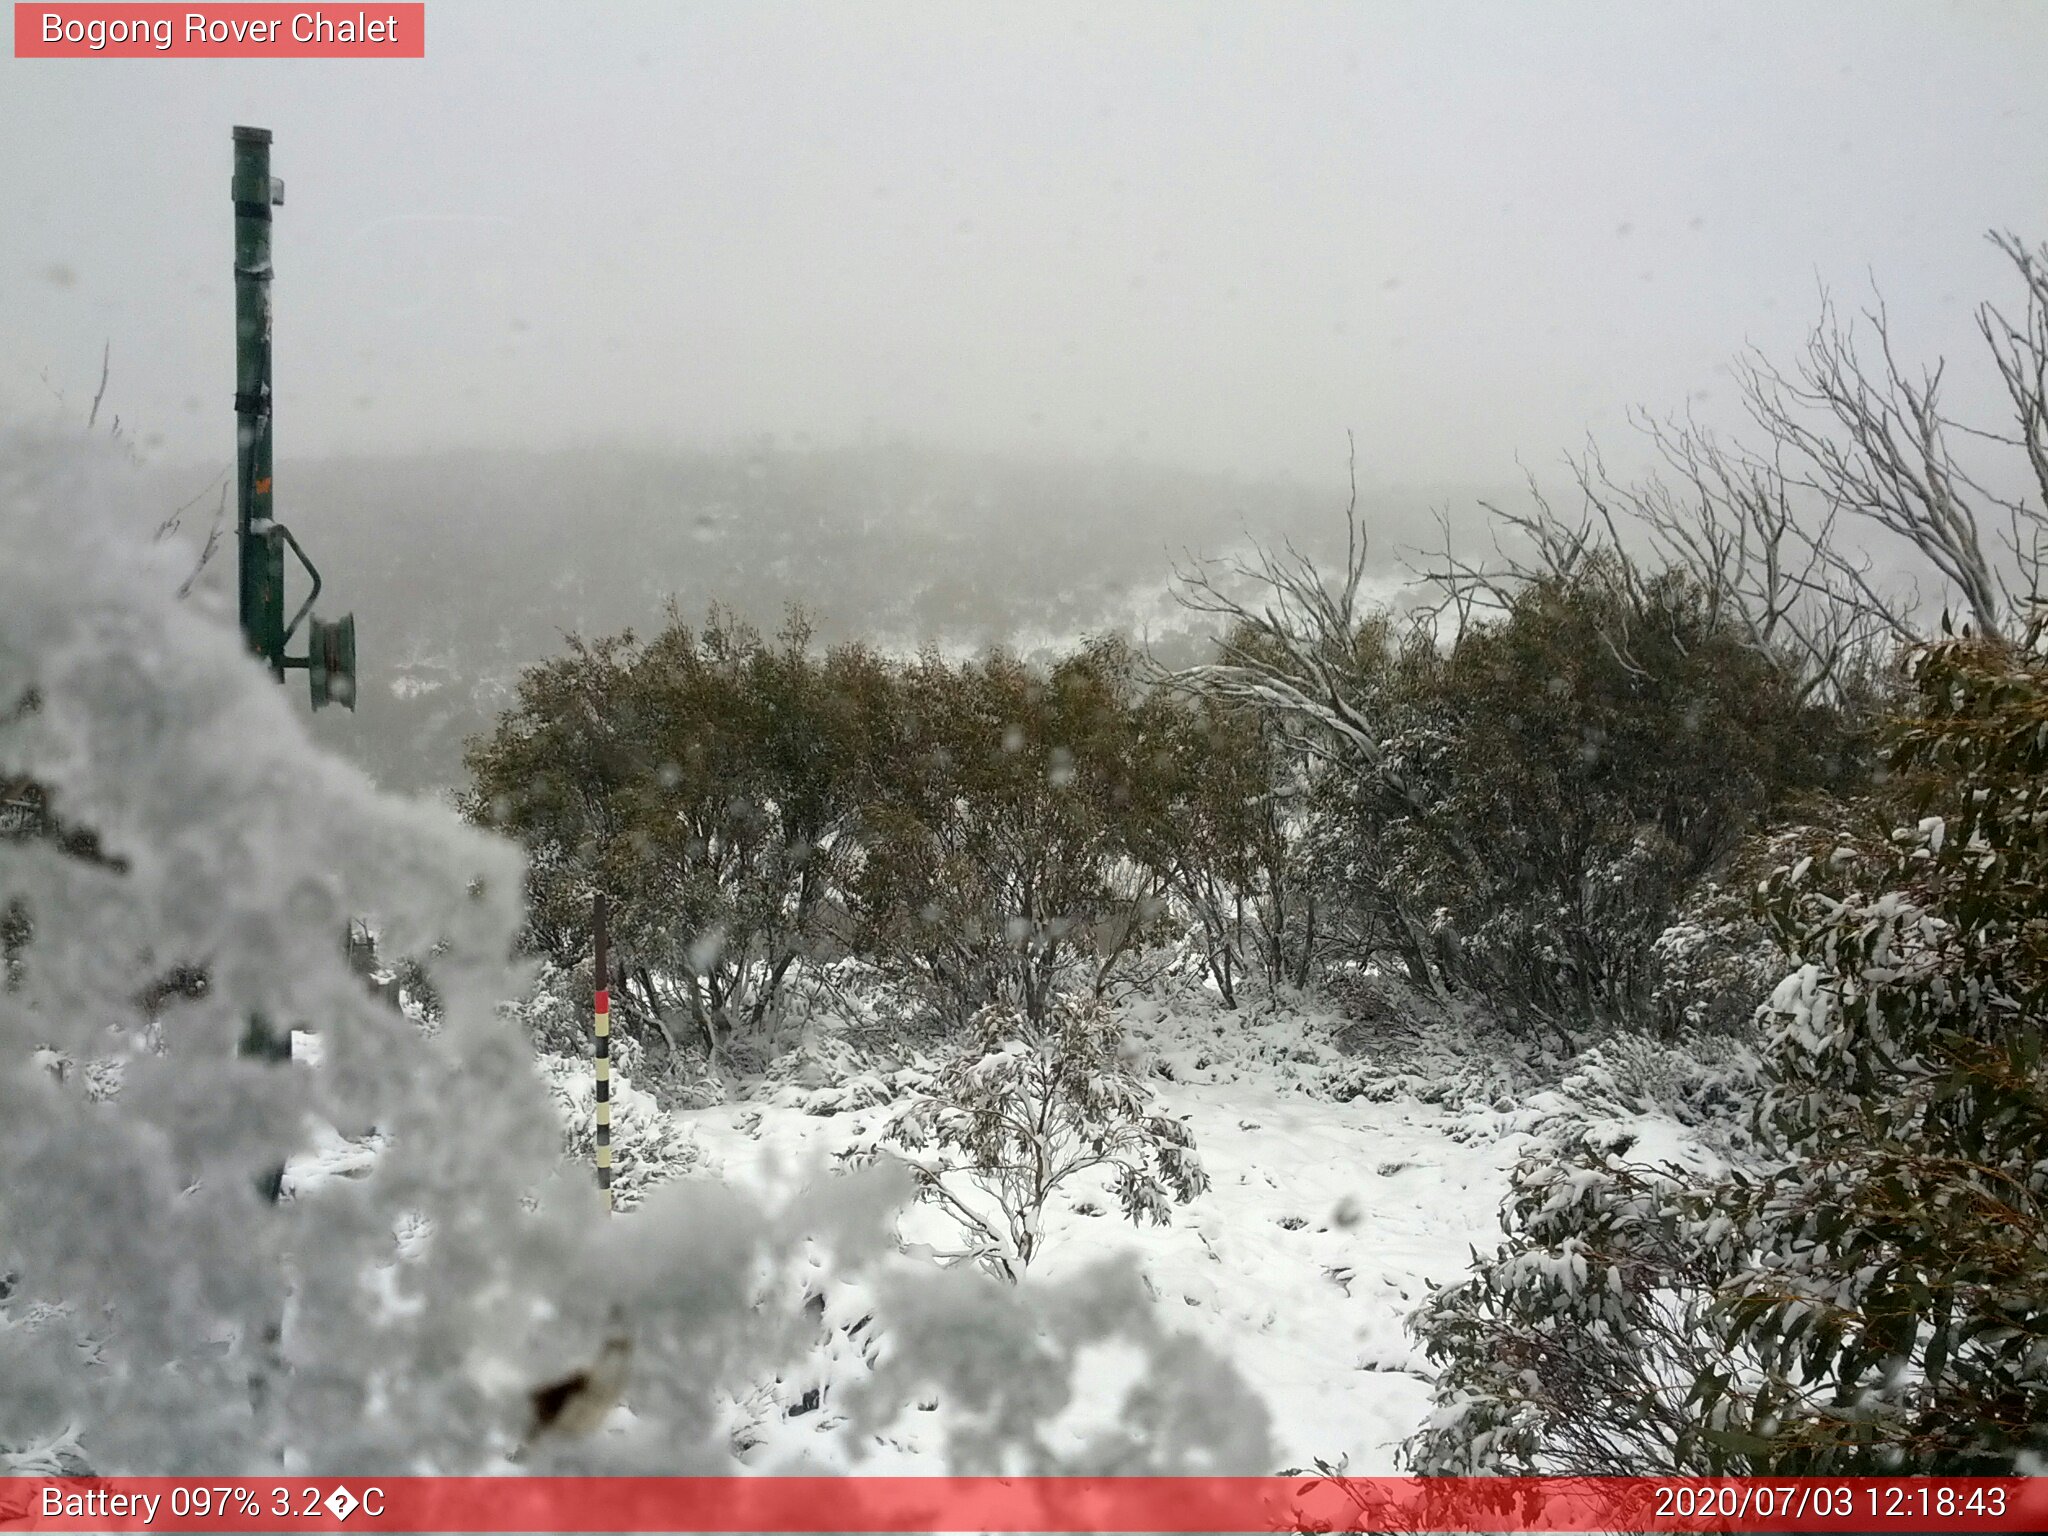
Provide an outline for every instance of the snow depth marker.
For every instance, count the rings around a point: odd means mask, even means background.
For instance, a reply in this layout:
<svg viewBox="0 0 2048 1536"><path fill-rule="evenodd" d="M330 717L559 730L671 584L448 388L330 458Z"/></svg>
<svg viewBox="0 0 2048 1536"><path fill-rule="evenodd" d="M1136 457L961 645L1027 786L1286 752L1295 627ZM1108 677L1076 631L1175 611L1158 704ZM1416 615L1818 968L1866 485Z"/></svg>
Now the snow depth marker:
<svg viewBox="0 0 2048 1536"><path fill-rule="evenodd" d="M594 948L595 1123L595 1155L599 1184L606 1212L613 1211L611 1143L610 1062L607 908L607 897L601 892L594 896Z"/></svg>

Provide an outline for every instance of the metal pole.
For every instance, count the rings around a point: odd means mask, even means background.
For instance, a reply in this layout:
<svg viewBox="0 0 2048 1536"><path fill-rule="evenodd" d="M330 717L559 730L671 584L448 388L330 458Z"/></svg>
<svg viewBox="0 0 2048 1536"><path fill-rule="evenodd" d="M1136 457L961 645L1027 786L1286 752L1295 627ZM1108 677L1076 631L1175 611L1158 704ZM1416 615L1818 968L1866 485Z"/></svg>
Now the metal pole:
<svg viewBox="0 0 2048 1536"><path fill-rule="evenodd" d="M270 175L270 129L238 126L233 129L234 274L236 306L237 521L239 617L245 640L282 678L284 658L284 592L283 549L275 527L272 505L272 404L271 209L282 193Z"/></svg>
<svg viewBox="0 0 2048 1536"><path fill-rule="evenodd" d="M282 554L266 529L271 520L270 340L270 212L273 191L269 168L270 130L238 126L233 129L237 389L235 400L237 420L239 611L244 639L282 675ZM291 1055L290 1030L278 1030L260 1015L252 1015L239 1047L243 1057L287 1063ZM285 1169L281 1165L265 1173L258 1187L272 1203L279 1198Z"/></svg>
<svg viewBox="0 0 2048 1536"><path fill-rule="evenodd" d="M289 529L275 518L272 489L273 446L271 209L283 202L283 184L270 174L270 130L242 125L233 129L234 167L232 186L235 231L238 614L245 641L281 681L286 669L305 668L314 710L334 704L355 708L356 678L355 634L352 614L331 622L314 617L311 610L322 588L321 576ZM288 548L305 570L312 590L289 622L285 616L285 554ZM308 643L305 655L287 657L286 646L304 623Z"/></svg>
<svg viewBox="0 0 2048 1536"><path fill-rule="evenodd" d="M606 1212L613 1211L611 1139L609 984L608 914L606 894L599 892L594 897L593 917L594 929L595 1153L599 1184Z"/></svg>

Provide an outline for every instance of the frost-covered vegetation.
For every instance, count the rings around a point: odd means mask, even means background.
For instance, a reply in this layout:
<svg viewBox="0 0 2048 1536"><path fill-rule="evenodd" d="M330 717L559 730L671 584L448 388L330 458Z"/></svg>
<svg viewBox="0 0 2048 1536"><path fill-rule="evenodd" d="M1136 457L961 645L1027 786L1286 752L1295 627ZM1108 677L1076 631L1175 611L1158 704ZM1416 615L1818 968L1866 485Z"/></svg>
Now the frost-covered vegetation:
<svg viewBox="0 0 2048 1536"><path fill-rule="evenodd" d="M2048 1098L2042 1055L2048 961L2048 653L2037 628L2017 643L1949 639L1915 658L1915 705L1895 722L1890 761L1899 778L1876 797L1902 822L1887 838L1847 824L1774 871L1764 884L1764 906L1794 964L1763 1010L1770 1062L1751 1157L1716 1176L1626 1157L1629 1148L1585 1137L1518 1170L1506 1242L1468 1282L1434 1295L1417 1328L1442 1370L1439 1409L1413 1447L1427 1471L1566 1470L1626 1473L1650 1464L1702 1473L2001 1471L2048 1451Z"/></svg>
<svg viewBox="0 0 2048 1536"><path fill-rule="evenodd" d="M471 742L462 817L386 798L315 749L213 618L187 609L87 483L23 479L5 503L27 557L0 570L0 772L19 811L0 844L0 1370L0 1453L111 1470L496 1466L528 1437L531 1386L591 1358L610 1317L630 1330L632 1377L604 1435L533 1443L528 1463L683 1471L890 1459L976 1470L1270 1470L1284 1459L1456 1472L1988 1470L2039 1465L2048 1335L2048 1086L2042 1072L2048 691L2039 606L2048 497L2048 267L2014 243L2026 318L1983 317L2020 435L1964 434L1942 414L1937 380L1864 365L1850 332L1824 325L1796 377L1746 375L1768 452L1656 427L1671 476L1623 486L1581 464L1582 514L1505 512L1499 563L1442 554L1410 608L1374 604L1356 504L1341 567L1280 553L1181 573L1180 599L1216 633L1185 665L1106 638L1039 662L817 645L800 618L772 639L727 614L586 640L526 672L497 727ZM1889 598L1835 529L1858 520L1906 541L1970 613L1965 635ZM615 999L617 1221L598 1219L585 1003L599 985ZM374 920L420 1016L370 999L336 943L349 917ZM314 1031L317 1067L237 1054L253 1018ZM2020 452L2035 487L2000 494L1958 442ZM591 897L610 898L612 974L592 975ZM1498 1203L1505 1241L1478 1253L1474 1229Z"/></svg>
<svg viewBox="0 0 2048 1536"><path fill-rule="evenodd" d="M1112 1176L1113 1195L1130 1222L1166 1223L1172 1204L1185 1204L1209 1188L1189 1132L1181 1122L1153 1111L1116 1022L1099 1004L1059 1003L1038 1021L1016 1010L993 1007L976 1022L974 1042L931 1085L886 1122L861 1160L892 1155L912 1170L921 1192L960 1225L964 1244L938 1257L946 1262L973 1261L1004 1280L1019 1280L1043 1243L1045 1206L1057 1191L1079 1177L1102 1169Z"/></svg>
<svg viewBox="0 0 2048 1536"><path fill-rule="evenodd" d="M1270 1458L1262 1415L1203 1412L1218 1390L1255 1402L1225 1363L1152 1320L1136 1276L1111 1265L1036 1291L974 1286L901 1256L888 1238L908 1182L877 1171L764 1205L705 1181L677 1180L630 1217L603 1224L587 1177L565 1178L558 1126L526 1042L495 1006L523 988L507 960L520 927L517 853L430 806L380 797L357 773L311 747L280 694L219 621L176 603L174 569L118 535L126 519L108 488L59 469L34 474L17 455L3 493L10 557L0 564L0 753L21 816L0 845L0 905L8 914L5 984L0 993L0 1452L26 1463L122 1472L470 1470L503 1463L531 1419L528 1389L590 1359L613 1307L631 1320L630 1428L599 1441L536 1445L527 1463L678 1472L730 1466L729 1403L810 1347L812 1314L761 1310L779 1279L827 1257L835 1275L872 1286L889 1369L849 1403L871 1435L910 1410L898 1386L925 1382L963 1401L951 1463L965 1470L1115 1465L1258 1471ZM1119 1422L1077 1450L1046 1447L1030 1404L1064 1400L1080 1348L1116 1340L1136 1363ZM430 1032L369 996L341 954L346 921L372 914L389 946L434 957L439 1024ZM374 1125L381 1149L357 1177L309 1180L281 1204L265 1197L273 1168L318 1141L322 1123L353 1136ZM319 1068L237 1055L252 1015L318 1028ZM122 1063L117 1092L90 1095L83 1075L51 1071L48 1055ZM206 978L167 997L162 979L182 965Z"/></svg>

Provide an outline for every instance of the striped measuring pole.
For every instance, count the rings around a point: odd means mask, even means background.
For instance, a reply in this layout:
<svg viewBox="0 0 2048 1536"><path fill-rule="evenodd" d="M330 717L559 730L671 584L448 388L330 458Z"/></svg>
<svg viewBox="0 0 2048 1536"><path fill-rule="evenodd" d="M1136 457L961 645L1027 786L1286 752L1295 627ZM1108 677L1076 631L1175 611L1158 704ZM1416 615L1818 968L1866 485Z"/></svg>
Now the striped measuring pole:
<svg viewBox="0 0 2048 1536"><path fill-rule="evenodd" d="M611 1138L609 981L607 915L607 897L601 892L594 897L594 925L595 1151L598 1179L606 1212L613 1211Z"/></svg>

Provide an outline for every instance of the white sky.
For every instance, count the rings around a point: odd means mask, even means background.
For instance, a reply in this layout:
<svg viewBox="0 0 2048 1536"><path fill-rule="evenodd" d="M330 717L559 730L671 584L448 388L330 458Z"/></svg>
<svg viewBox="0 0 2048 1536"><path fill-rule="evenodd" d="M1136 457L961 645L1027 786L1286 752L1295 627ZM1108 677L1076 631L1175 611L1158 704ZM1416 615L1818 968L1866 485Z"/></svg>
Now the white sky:
<svg viewBox="0 0 2048 1536"><path fill-rule="evenodd" d="M276 223L279 454L620 438L696 442L761 431L832 441L880 431L972 446L1038 446L1312 480L1340 470L1347 426L1379 482L1500 481L1597 433L1618 443L1626 407L1723 409L1726 360L1747 341L1783 356L1814 316L1818 279L1859 297L1875 275L1912 352L1968 351L1973 301L2004 290L1987 227L2048 238L2048 5L1821 3L1034 4L429 3L425 61L0 61L0 411L15 417L90 397L103 340L114 348L109 408L168 457L223 461L232 450L229 126L269 125L289 198Z"/></svg>

